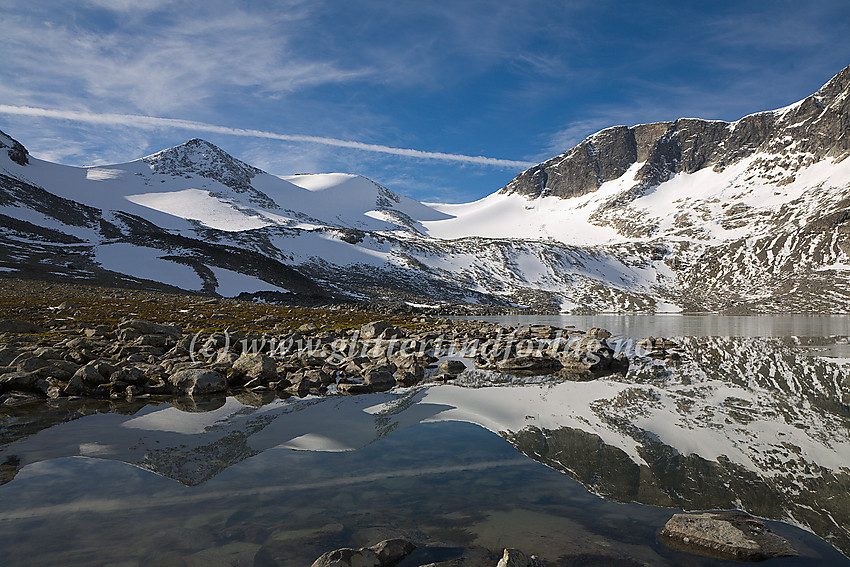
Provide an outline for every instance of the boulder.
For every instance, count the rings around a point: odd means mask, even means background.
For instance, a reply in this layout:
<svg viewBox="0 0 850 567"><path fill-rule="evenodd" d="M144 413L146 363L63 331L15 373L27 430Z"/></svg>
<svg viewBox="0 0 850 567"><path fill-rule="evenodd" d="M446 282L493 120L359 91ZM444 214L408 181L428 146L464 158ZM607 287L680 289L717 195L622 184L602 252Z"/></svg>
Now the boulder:
<svg viewBox="0 0 850 567"><path fill-rule="evenodd" d="M363 325L360 329L360 337L363 339L372 339L377 338L383 335L386 330L392 332L393 328L387 321L374 321Z"/></svg>
<svg viewBox="0 0 850 567"><path fill-rule="evenodd" d="M77 370L72 378L77 378L83 381L88 386L98 386L98 385L109 382L108 373L105 377L100 371L100 363L97 361L92 361L82 366Z"/></svg>
<svg viewBox="0 0 850 567"><path fill-rule="evenodd" d="M365 370L363 373L364 382L368 385L372 387L374 391L387 391L396 385L396 381L391 371L385 368L377 367Z"/></svg>
<svg viewBox="0 0 850 567"><path fill-rule="evenodd" d="M231 373L228 377L228 381L232 383L237 382L247 382L256 379L263 381L275 380L278 375L276 362L272 357L262 354L243 354L233 363Z"/></svg>
<svg viewBox="0 0 850 567"><path fill-rule="evenodd" d="M227 388L226 377L221 373L213 370L202 368L195 368L183 370L171 375L168 379L169 383L185 394L189 395L193 395L224 392Z"/></svg>
<svg viewBox="0 0 850 567"><path fill-rule="evenodd" d="M322 554L310 567L381 567L377 554L372 550L367 548L356 550L349 548L344 548Z"/></svg>
<svg viewBox="0 0 850 567"><path fill-rule="evenodd" d="M761 561L775 557L785 557L798 555L789 542L773 532L761 521L743 512L737 511L727 511L692 514L675 514L666 524L660 532L668 546L674 549L707 556L728 559L750 561Z"/></svg>
<svg viewBox="0 0 850 567"><path fill-rule="evenodd" d="M350 382L341 382L337 384L337 391L343 394L347 394L352 395L370 393L374 391L371 386L365 384Z"/></svg>
<svg viewBox="0 0 850 567"><path fill-rule="evenodd" d="M91 389L81 377L75 374L69 381L68 383L62 391L63 394L67 396L81 396L88 395L91 391Z"/></svg>
<svg viewBox="0 0 850 567"><path fill-rule="evenodd" d="M439 371L443 374L449 376L456 376L460 374L466 370L466 366L463 361L456 359L449 359L444 361L439 364Z"/></svg>
<svg viewBox="0 0 850 567"><path fill-rule="evenodd" d="M524 356L522 357L517 357L499 361L496 366L499 371L506 372L535 373L541 373L554 372L560 369L562 365L559 361L554 358L547 356L540 357Z"/></svg>
<svg viewBox="0 0 850 567"><path fill-rule="evenodd" d="M604 329L596 328L592 328L586 332L585 336L589 338L600 339L606 339L612 336L610 332Z"/></svg>
<svg viewBox="0 0 850 567"><path fill-rule="evenodd" d="M412 386L420 382L424 379L424 367L418 365L405 369L399 369L394 376L397 384L404 386Z"/></svg>
<svg viewBox="0 0 850 567"><path fill-rule="evenodd" d="M408 540L397 538L382 541L368 548L376 553L381 567L389 567L397 564L414 550L416 546Z"/></svg>
<svg viewBox="0 0 850 567"><path fill-rule="evenodd" d="M33 357L24 358L17 363L17 370L21 372L31 372L51 365L52 364L50 360L44 359L37 356L31 356Z"/></svg>
<svg viewBox="0 0 850 567"><path fill-rule="evenodd" d="M37 372L19 372L6 373L0 376L0 393L15 391L33 392L45 395L50 387L50 383L43 379L41 375Z"/></svg>
<svg viewBox="0 0 850 567"><path fill-rule="evenodd" d="M138 384L146 382L147 378L144 371L135 367L126 367L117 370L110 374L110 381L116 381L125 382L131 384Z"/></svg>
<svg viewBox="0 0 850 567"><path fill-rule="evenodd" d="M118 324L119 338L124 341L134 340L140 336L145 335L164 335L175 339L179 339L181 335L180 327L159 324L139 319L124 319Z"/></svg>
<svg viewBox="0 0 850 567"><path fill-rule="evenodd" d="M407 540L401 539L389 539L367 548L357 550L349 548L338 549L324 554L313 563L311 567L394 567L414 550L416 546Z"/></svg>
<svg viewBox="0 0 850 567"><path fill-rule="evenodd" d="M7 366L13 362L20 354L16 349L8 347L0 347L0 366Z"/></svg>
<svg viewBox="0 0 850 567"><path fill-rule="evenodd" d="M51 360L49 365L39 368L36 372L44 378L52 378L63 381L66 381L70 379L80 367L80 365L69 361L59 360Z"/></svg>
<svg viewBox="0 0 850 567"><path fill-rule="evenodd" d="M542 562L535 556L526 554L516 549L506 548L502 557L498 562L497 567L542 567Z"/></svg>
<svg viewBox="0 0 850 567"><path fill-rule="evenodd" d="M291 392L301 397L305 396L312 391L321 391L329 382L325 373L320 370L301 370L296 372L291 372L286 375L287 379L291 384L287 389Z"/></svg>

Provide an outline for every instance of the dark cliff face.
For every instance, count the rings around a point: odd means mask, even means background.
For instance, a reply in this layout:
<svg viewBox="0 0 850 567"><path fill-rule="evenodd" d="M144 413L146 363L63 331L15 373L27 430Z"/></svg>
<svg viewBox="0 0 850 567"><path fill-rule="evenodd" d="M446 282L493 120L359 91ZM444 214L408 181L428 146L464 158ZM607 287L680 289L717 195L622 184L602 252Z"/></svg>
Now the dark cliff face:
<svg viewBox="0 0 850 567"><path fill-rule="evenodd" d="M636 176L636 184L647 187L656 185L679 173L692 173L706 167L723 168L757 152L779 156L792 151L797 154L811 154L798 167L827 157L840 158L850 155L850 67L846 67L813 95L784 111L769 111L747 116L734 123L689 118L630 127L616 126L594 134L570 150L520 174L499 192L505 194L517 193L529 198L552 196L567 198L580 196L597 190L602 183L618 178L634 163L644 163Z"/></svg>
<svg viewBox="0 0 850 567"><path fill-rule="evenodd" d="M0 148L7 148L9 157L15 162L23 166L28 164L28 150L21 144L7 135L2 131L0 131Z"/></svg>

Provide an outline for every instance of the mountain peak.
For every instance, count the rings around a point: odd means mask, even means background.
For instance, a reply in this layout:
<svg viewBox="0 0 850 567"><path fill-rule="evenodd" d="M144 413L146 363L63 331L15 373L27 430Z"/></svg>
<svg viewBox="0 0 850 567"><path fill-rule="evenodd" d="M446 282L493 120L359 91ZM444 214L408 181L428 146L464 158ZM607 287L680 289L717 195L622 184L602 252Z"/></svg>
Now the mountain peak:
<svg viewBox="0 0 850 567"><path fill-rule="evenodd" d="M845 98L850 91L850 66L847 66L838 73L816 92L815 96L821 97L827 99L831 99L839 97Z"/></svg>
<svg viewBox="0 0 850 567"><path fill-rule="evenodd" d="M213 179L237 190L246 190L250 188L250 180L255 176L263 171L239 160L215 145L205 140L198 138L192 138L184 143L161 151L141 159L152 167L153 173L173 175L182 175L193 174Z"/></svg>

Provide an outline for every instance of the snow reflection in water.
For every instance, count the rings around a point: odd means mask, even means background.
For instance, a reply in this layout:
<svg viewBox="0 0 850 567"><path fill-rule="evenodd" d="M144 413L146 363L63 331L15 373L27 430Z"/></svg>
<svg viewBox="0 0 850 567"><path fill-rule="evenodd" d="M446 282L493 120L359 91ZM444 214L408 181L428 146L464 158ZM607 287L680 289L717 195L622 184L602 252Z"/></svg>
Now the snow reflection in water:
<svg viewBox="0 0 850 567"><path fill-rule="evenodd" d="M331 547L366 545L386 535L411 532L456 545L516 546L552 559L582 553L655 564L714 564L667 550L655 535L674 509L740 508L813 531L847 554L849 550L850 414L848 407L850 364L830 356L843 339L676 338L688 356L674 365L649 361L633 364L628 374L584 383L518 378L492 386L487 373L469 372L452 385L434 385L365 396L280 400L249 395L158 406L73 402L37 409L5 410L1 459L4 464L0 540L14 563L42 562L87 563L94 554L109 561L191 564L217 557L240 564L303 565ZM782 561L789 565L845 562L822 541L781 523L774 528L793 540L804 557ZM596 498L567 476L607 499Z"/></svg>

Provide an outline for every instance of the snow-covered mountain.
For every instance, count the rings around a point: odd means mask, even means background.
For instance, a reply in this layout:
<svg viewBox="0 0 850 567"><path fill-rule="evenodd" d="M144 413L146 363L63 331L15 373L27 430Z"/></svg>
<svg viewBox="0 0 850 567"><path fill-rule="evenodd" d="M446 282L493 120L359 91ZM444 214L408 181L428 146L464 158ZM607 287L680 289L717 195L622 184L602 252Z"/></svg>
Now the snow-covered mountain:
<svg viewBox="0 0 850 567"><path fill-rule="evenodd" d="M208 142L196 139L124 165L77 168L36 160L11 137L0 135L0 196L0 245L9 252L0 258L0 269L40 277L67 277L148 286L160 284L227 295L273 291L322 296L403 300L413 303L465 302L531 306L551 310L608 311L850 311L850 159L850 66L810 97L782 109L754 114L733 122L687 119L602 130L563 154L523 172L504 188L476 202L464 204L420 203L356 175L335 174L276 177L235 159Z"/></svg>

